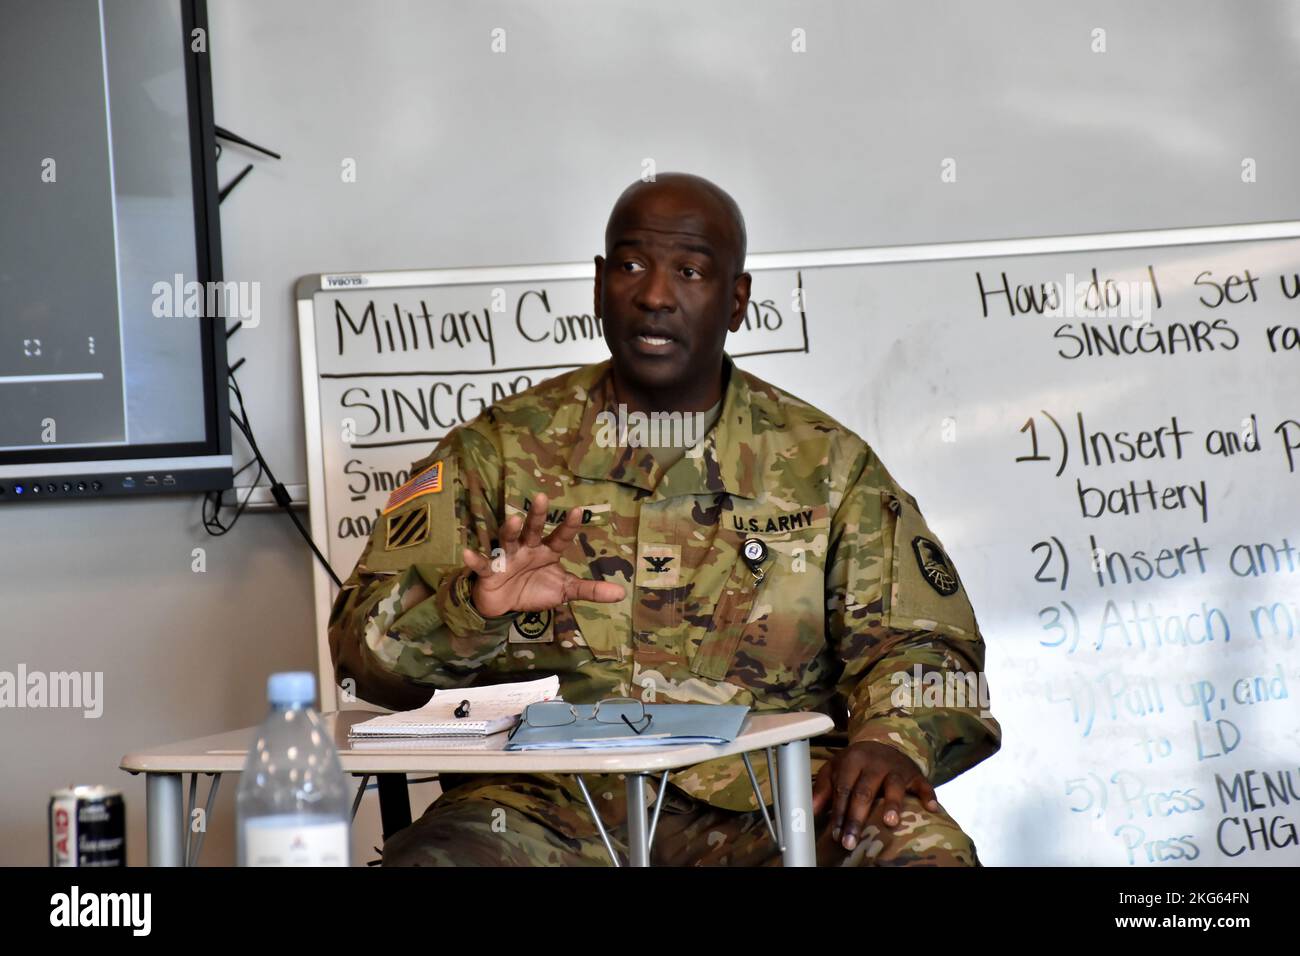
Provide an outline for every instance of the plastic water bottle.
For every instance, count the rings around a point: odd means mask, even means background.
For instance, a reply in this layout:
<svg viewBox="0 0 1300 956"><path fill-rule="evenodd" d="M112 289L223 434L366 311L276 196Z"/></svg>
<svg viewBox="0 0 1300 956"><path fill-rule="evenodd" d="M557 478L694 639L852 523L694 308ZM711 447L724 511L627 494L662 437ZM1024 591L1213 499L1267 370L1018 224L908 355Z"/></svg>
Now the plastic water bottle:
<svg viewBox="0 0 1300 956"><path fill-rule="evenodd" d="M314 675L308 672L273 673L267 682L271 712L259 728L246 760L237 796L237 842L239 866L348 866L350 857L350 812L347 784L328 727L312 707L316 690Z"/></svg>

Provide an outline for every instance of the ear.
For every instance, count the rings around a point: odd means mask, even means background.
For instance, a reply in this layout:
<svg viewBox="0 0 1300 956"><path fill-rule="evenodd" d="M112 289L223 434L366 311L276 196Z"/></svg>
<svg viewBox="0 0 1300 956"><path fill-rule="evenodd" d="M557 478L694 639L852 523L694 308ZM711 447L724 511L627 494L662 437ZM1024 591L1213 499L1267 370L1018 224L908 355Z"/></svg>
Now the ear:
<svg viewBox="0 0 1300 956"><path fill-rule="evenodd" d="M734 288L733 310L728 324L729 332L737 332L743 323L746 315L750 297L752 278L749 273L745 272L736 277Z"/></svg>
<svg viewBox="0 0 1300 956"><path fill-rule="evenodd" d="M603 256L597 254L594 258L595 269L594 284L594 294L593 298L594 314L597 318L601 318L602 283L604 264Z"/></svg>

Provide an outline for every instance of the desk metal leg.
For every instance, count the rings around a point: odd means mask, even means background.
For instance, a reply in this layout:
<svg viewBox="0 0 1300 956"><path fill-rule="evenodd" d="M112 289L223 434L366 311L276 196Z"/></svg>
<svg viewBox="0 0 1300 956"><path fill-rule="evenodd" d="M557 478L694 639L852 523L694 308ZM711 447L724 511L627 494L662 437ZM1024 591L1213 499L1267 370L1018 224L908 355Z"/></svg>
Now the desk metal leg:
<svg viewBox="0 0 1300 956"><path fill-rule="evenodd" d="M412 817L406 773L378 773L377 781L381 818L381 828L384 840L412 824Z"/></svg>
<svg viewBox="0 0 1300 956"><path fill-rule="evenodd" d="M204 824L195 837L191 837L193 815L195 808L193 804L194 787L191 788L191 798L183 826L186 833L186 842L193 845L187 846L185 863L186 867L197 867L199 858L208 826L213 816L213 810L222 775L221 773L208 774L211 778L203 818ZM192 774L192 779L197 779L198 773Z"/></svg>
<svg viewBox="0 0 1300 956"><path fill-rule="evenodd" d="M778 782L780 813L782 821L781 833L785 842L783 861L786 867L816 867L815 837L812 808L812 785L809 741L805 739L781 745L777 748Z"/></svg>
<svg viewBox="0 0 1300 956"><path fill-rule="evenodd" d="M146 799L148 846L148 861L150 866L167 867L179 867L184 865L184 832L182 775L174 773L148 773L146 777Z"/></svg>
<svg viewBox="0 0 1300 956"><path fill-rule="evenodd" d="M645 798L645 791L646 776L641 773L631 773L626 776L626 795L629 859L629 865L633 867L649 867L648 819Z"/></svg>

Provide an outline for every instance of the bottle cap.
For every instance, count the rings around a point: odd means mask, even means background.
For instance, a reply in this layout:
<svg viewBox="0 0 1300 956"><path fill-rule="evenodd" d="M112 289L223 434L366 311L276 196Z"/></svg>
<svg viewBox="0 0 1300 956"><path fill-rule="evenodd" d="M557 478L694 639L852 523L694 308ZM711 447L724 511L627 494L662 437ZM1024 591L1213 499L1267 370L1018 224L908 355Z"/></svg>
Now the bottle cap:
<svg viewBox="0 0 1300 956"><path fill-rule="evenodd" d="M271 704L278 705L303 704L309 705L314 702L316 691L315 675L310 672L283 672L270 675L268 682L268 697Z"/></svg>

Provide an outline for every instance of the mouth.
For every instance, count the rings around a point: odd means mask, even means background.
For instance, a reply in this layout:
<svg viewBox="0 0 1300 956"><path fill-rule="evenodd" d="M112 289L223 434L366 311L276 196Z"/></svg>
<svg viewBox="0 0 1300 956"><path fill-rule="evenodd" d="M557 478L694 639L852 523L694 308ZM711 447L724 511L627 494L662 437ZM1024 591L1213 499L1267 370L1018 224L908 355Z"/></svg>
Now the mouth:
<svg viewBox="0 0 1300 956"><path fill-rule="evenodd" d="M666 354L681 346L680 341L669 334L659 331L642 331L632 337L631 342L634 349L641 354L652 356Z"/></svg>

